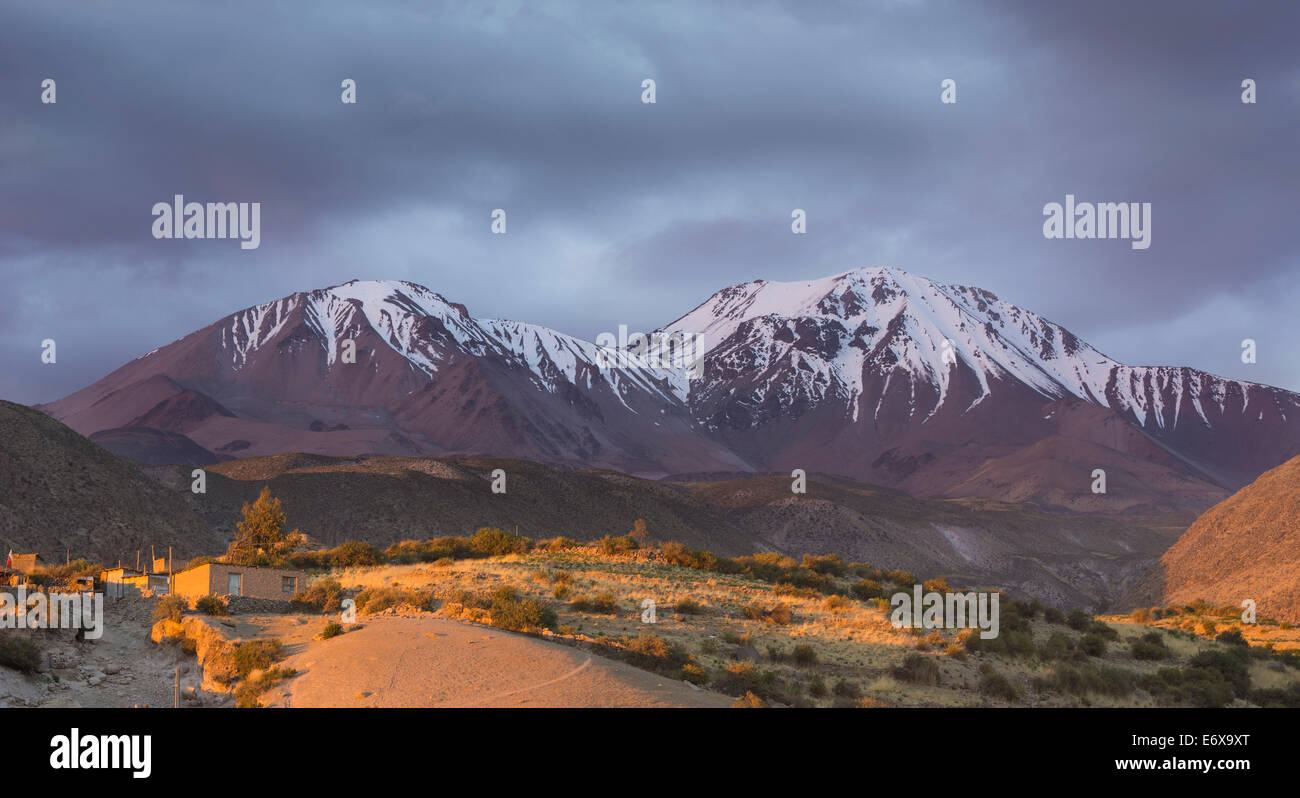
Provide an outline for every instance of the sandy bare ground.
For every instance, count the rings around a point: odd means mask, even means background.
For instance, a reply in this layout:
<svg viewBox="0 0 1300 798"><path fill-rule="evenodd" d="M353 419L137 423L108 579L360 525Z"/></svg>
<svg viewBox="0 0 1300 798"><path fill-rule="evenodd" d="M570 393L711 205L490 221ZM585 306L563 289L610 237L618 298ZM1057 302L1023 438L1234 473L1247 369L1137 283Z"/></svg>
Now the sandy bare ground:
<svg viewBox="0 0 1300 798"><path fill-rule="evenodd" d="M261 700L267 707L320 707L726 707L733 699L570 647L520 635L427 616L381 616L368 619L344 635L323 641L313 639L323 626L324 620L269 616L255 620L265 634L281 638L288 656L279 665L295 668L300 674L268 691Z"/></svg>

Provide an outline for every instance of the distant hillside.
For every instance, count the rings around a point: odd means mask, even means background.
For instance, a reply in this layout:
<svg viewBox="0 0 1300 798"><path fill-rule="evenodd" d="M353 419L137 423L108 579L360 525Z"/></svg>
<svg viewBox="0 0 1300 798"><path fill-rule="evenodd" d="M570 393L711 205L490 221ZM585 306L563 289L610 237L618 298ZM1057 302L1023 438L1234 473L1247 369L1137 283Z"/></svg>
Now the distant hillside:
<svg viewBox="0 0 1300 798"><path fill-rule="evenodd" d="M1104 608L1129 588L1192 519L1186 516L1116 518L1069 513L1050 513L996 501L976 499L915 499L901 492L828 476L810 475L807 495L792 495L789 477L768 476L695 483L660 482L609 471L562 469L519 460L462 458L348 458L295 454L232 460L208 467L208 494L196 498L184 491L190 470L174 467L147 469L155 478L184 495L223 540L231 536L243 502L252 500L264 484L282 499L289 523L324 545L360 538L381 547L396 541L468 533L483 525L498 526L538 539L563 535L580 541L627 533L637 518L645 518L651 536L733 556L772 549L790 555L837 553L848 559L928 574L946 573L955 584L997 585L1063 607ZM491 472L498 467L507 473L507 493L491 493Z"/></svg>
<svg viewBox="0 0 1300 798"><path fill-rule="evenodd" d="M0 400L0 548L17 552L39 552L49 561L63 562L65 551L106 561L132 557L140 549L147 558L150 545L173 546L178 557L208 552L221 544L202 519L188 508L185 499L148 478L139 465L114 455L35 409Z"/></svg>
<svg viewBox="0 0 1300 798"><path fill-rule="evenodd" d="M1266 472L1245 488L1202 514L1161 558L1123 603L1130 606L1149 606L1191 602L1199 597L1218 605L1240 606L1243 599L1255 599L1259 614L1295 623L1300 622L1300 456Z"/></svg>
<svg viewBox="0 0 1300 798"><path fill-rule="evenodd" d="M985 499L917 499L899 491L817 474L809 475L807 494L794 495L787 476L755 476L702 482L669 482L637 478L613 471L567 469L521 460L474 458L388 457L363 458L297 454L247 458L207 465L207 493L190 493L190 466L143 467L113 455L54 420L30 408L0 402L0 546L61 559L65 550L111 563L171 545L178 556L222 552L244 505L266 484L282 499L290 524L324 545L361 539L382 547L397 541L469 533L482 526L497 526L537 538L565 536L581 541L628 533L637 518L646 519L651 536L731 556L769 550L791 555L837 553L845 558L928 575L947 574L955 585L996 585L1059 607L1108 608L1125 594L1192 519L1183 515L1118 517L1042 510ZM507 492L494 495L490 477L497 467L507 472Z"/></svg>

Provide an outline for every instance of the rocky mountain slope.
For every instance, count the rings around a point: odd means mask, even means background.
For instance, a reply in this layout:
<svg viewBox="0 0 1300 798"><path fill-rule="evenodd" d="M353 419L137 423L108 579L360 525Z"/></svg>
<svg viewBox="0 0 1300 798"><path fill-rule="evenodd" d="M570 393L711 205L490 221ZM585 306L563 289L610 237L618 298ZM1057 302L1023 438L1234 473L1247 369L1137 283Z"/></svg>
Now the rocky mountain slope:
<svg viewBox="0 0 1300 798"><path fill-rule="evenodd" d="M148 557L150 544L173 545L178 558L209 552L223 545L221 538L188 507L184 494L163 487L147 476L139 464L120 458L45 415L22 405L0 401L0 548L17 552L39 552L51 563L63 564L65 551L110 562L129 557L133 565L136 550Z"/></svg>
<svg viewBox="0 0 1300 798"><path fill-rule="evenodd" d="M1107 357L1064 328L978 288L940 284L896 270L876 267L793 284L759 281L728 287L657 333L698 344L695 362L656 338L628 363L610 349L527 323L473 318L465 307L413 283L356 281L247 308L132 362L83 390L41 408L75 429L143 462L206 464L220 459L297 451L336 455L489 455L614 469L645 476L715 472L818 471L937 497L986 497L1087 511L1142 514L1204 509L1269 468L1300 452L1300 394L1184 368L1127 366ZM1097 467L1107 471L1107 493L1090 490Z"/></svg>
<svg viewBox="0 0 1300 798"><path fill-rule="evenodd" d="M1164 606L1204 599L1215 605L1240 607L1246 598L1255 600L1258 614L1300 624L1300 458L1295 458L1265 473L1242 490L1203 513L1165 554L1122 603L1126 606Z"/></svg>

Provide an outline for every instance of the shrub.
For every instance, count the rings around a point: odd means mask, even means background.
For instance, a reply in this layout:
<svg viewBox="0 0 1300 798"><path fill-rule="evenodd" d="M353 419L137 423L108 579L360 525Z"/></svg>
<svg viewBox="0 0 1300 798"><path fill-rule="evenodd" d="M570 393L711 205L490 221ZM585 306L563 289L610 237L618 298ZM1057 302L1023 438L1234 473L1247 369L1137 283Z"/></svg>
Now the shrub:
<svg viewBox="0 0 1300 798"><path fill-rule="evenodd" d="M639 546L638 542L630 536L613 537L607 534L599 543L599 549L602 554L609 555L619 554L636 550Z"/></svg>
<svg viewBox="0 0 1300 798"><path fill-rule="evenodd" d="M341 624L337 622L328 622L325 626L320 635L320 639L325 640L338 636L344 633L344 630Z"/></svg>
<svg viewBox="0 0 1300 798"><path fill-rule="evenodd" d="M1018 700L1021 692L1002 674L990 668L982 674L979 686L979 690L981 694L1010 702Z"/></svg>
<svg viewBox="0 0 1300 798"><path fill-rule="evenodd" d="M554 629L558 621L555 611L532 598L519 598L510 587L503 586L496 591L488 609L490 623L494 626L505 629L519 631L528 631L541 628Z"/></svg>
<svg viewBox="0 0 1300 798"><path fill-rule="evenodd" d="M792 657L795 663L802 666L808 666L817 663L817 655L812 646L805 644L801 644L794 647L792 653Z"/></svg>
<svg viewBox="0 0 1300 798"><path fill-rule="evenodd" d="M981 638L978 633L971 634L965 637L963 641L967 651L995 653L1013 657L1023 657L1032 655L1037 652L1032 636L1029 632L1017 630L1001 631L997 637L986 639Z"/></svg>
<svg viewBox="0 0 1300 798"><path fill-rule="evenodd" d="M602 592L593 597L579 596L570 601L570 606L574 611L604 614L617 614L620 610L614 595L607 592Z"/></svg>
<svg viewBox="0 0 1300 798"><path fill-rule="evenodd" d="M484 527L477 530L469 539L469 547L476 553L482 556L500 556L508 554L520 554L528 552L533 546L532 540L494 527Z"/></svg>
<svg viewBox="0 0 1300 798"><path fill-rule="evenodd" d="M698 685L702 685L707 683L709 678L706 670L693 662L688 662L682 666L681 673L681 678L685 681Z"/></svg>
<svg viewBox="0 0 1300 798"><path fill-rule="evenodd" d="M0 632L0 666L11 668L26 673L33 673L40 669L41 662L41 650L37 642L27 635L18 635L11 631Z"/></svg>
<svg viewBox="0 0 1300 798"><path fill-rule="evenodd" d="M228 615L227 605L215 596L204 596L197 600L195 606L196 611L206 615L217 616L223 616Z"/></svg>
<svg viewBox="0 0 1300 798"><path fill-rule="evenodd" d="M1133 610L1130 614L1130 618L1134 623L1145 624L1151 620L1151 612L1146 608L1140 608Z"/></svg>
<svg viewBox="0 0 1300 798"><path fill-rule="evenodd" d="M838 612L847 609L852 606L852 601L847 597L840 595L827 596L822 605L828 610L832 612Z"/></svg>
<svg viewBox="0 0 1300 798"><path fill-rule="evenodd" d="M1237 672L1232 664L1198 656L1192 659L1200 662L1197 666L1184 669L1166 667L1139 680L1139 686L1151 693L1173 702L1189 704L1198 707L1221 707L1231 703L1240 690L1243 696L1249 688L1249 678L1244 671ZM1231 678L1227 677L1220 666L1232 673Z"/></svg>
<svg viewBox="0 0 1300 798"><path fill-rule="evenodd" d="M328 556L330 565L336 568L353 567L360 567L378 565L382 560L382 554L373 545L360 541L347 541L329 550Z"/></svg>
<svg viewBox="0 0 1300 798"><path fill-rule="evenodd" d="M703 607L699 602L689 597L685 597L675 601L674 605L674 609L678 614L687 615L697 615L703 613Z"/></svg>
<svg viewBox="0 0 1300 798"><path fill-rule="evenodd" d="M342 585L334 579L322 579L313 583L304 590L294 595L291 602L291 606L300 611L333 612L340 610L343 593Z"/></svg>
<svg viewBox="0 0 1300 798"><path fill-rule="evenodd" d="M845 565L840 557L836 553L818 556L804 555L801 564L801 568L825 575L842 576L845 570Z"/></svg>
<svg viewBox="0 0 1300 798"><path fill-rule="evenodd" d="M1063 624L1067 621L1065 614L1060 610L1053 607L1047 607L1044 611L1044 620L1049 623L1058 624Z"/></svg>
<svg viewBox="0 0 1300 798"><path fill-rule="evenodd" d="M1203 651L1192 658L1188 663L1191 668L1206 668L1216 671L1222 675L1224 681L1231 685L1235 694L1243 697L1250 688L1247 653L1239 648L1234 647L1229 649Z"/></svg>
<svg viewBox="0 0 1300 798"><path fill-rule="evenodd" d="M678 673L691 659L684 648L669 643L659 636L652 634L642 634L636 637L625 637L622 641L625 652L624 657L633 664L644 669L666 674Z"/></svg>
<svg viewBox="0 0 1300 798"><path fill-rule="evenodd" d="M1080 610L1071 610L1066 617L1066 623L1073 630L1082 632L1088 629L1094 619L1088 614Z"/></svg>
<svg viewBox="0 0 1300 798"><path fill-rule="evenodd" d="M1134 659L1146 661L1156 661L1168 658L1170 653L1158 633L1149 633L1141 638L1134 640L1130 643L1130 650Z"/></svg>
<svg viewBox="0 0 1300 798"><path fill-rule="evenodd" d="M255 670L265 670L273 663L281 658L282 648L281 640L276 639L246 641L235 646L234 657L235 668L240 678L245 678Z"/></svg>
<svg viewBox="0 0 1300 798"><path fill-rule="evenodd" d="M1219 642L1231 645L1249 647L1250 643L1245 638L1240 630L1236 628L1231 628L1219 634L1215 639Z"/></svg>
<svg viewBox="0 0 1300 798"><path fill-rule="evenodd" d="M1061 632L1053 632L1039 650L1039 654L1042 659L1049 661L1071 660L1075 653L1075 644L1069 636Z"/></svg>
<svg viewBox="0 0 1300 798"><path fill-rule="evenodd" d="M393 587L368 587L355 597L356 610L369 614L376 614L392 607L407 605L418 610L431 610L433 605L433 596L431 592L409 590Z"/></svg>
<svg viewBox="0 0 1300 798"><path fill-rule="evenodd" d="M864 579L854 584L851 589L852 593L859 598L864 600L885 597L885 592L883 587L878 581L870 579Z"/></svg>
<svg viewBox="0 0 1300 798"><path fill-rule="evenodd" d="M751 691L747 691L732 704L732 708L764 708L768 705L762 699Z"/></svg>
<svg viewBox="0 0 1300 798"><path fill-rule="evenodd" d="M1094 620L1087 626L1087 633L1100 636L1105 640L1118 641L1120 637L1118 630L1106 623L1101 621Z"/></svg>
<svg viewBox="0 0 1300 798"><path fill-rule="evenodd" d="M188 602L184 597L176 595L168 595L157 600L153 608L152 617L154 621L169 619L176 622L181 621L184 612L188 610Z"/></svg>
<svg viewBox="0 0 1300 798"><path fill-rule="evenodd" d="M778 695L776 675L770 671L760 671L748 662L734 662L729 664L713 679L712 686L718 691L732 695L742 695L747 692L751 692L759 696L770 697Z"/></svg>
<svg viewBox="0 0 1300 798"><path fill-rule="evenodd" d="M1095 657L1099 657L1105 654L1107 647L1106 638L1104 635L1094 632L1090 632L1082 637L1080 641L1080 647L1087 655Z"/></svg>
<svg viewBox="0 0 1300 798"><path fill-rule="evenodd" d="M296 670L291 668L277 668L269 668L257 680L245 680L234 691L237 708L261 708L260 696L264 691L286 679L297 675Z"/></svg>
<svg viewBox="0 0 1300 798"><path fill-rule="evenodd" d="M1056 666L1048 676L1034 679L1034 684L1039 689L1048 689L1067 694L1082 696L1089 694L1097 694L1113 696L1123 696L1131 694L1133 690L1133 678L1128 672L1114 668L1090 665L1076 667L1067 665Z"/></svg>
<svg viewBox="0 0 1300 798"><path fill-rule="evenodd" d="M932 657L914 653L908 653L901 664L892 670L892 675L901 681L917 684L934 686L938 684L940 672L939 666Z"/></svg>
<svg viewBox="0 0 1300 798"><path fill-rule="evenodd" d="M759 620L774 625L788 625L792 620L792 613L788 604L780 603L769 608L756 603L743 608L743 613L749 620Z"/></svg>

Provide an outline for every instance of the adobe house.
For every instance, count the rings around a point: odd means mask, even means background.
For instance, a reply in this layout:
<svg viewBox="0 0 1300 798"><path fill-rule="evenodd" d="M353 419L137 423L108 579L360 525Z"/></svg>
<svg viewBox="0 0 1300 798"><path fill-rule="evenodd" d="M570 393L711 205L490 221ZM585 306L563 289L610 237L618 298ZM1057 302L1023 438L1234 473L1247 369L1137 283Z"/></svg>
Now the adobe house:
<svg viewBox="0 0 1300 798"><path fill-rule="evenodd" d="M145 591L151 591L156 595L165 595L169 593L170 575L163 573L146 573L127 576L124 580L129 594L140 595Z"/></svg>
<svg viewBox="0 0 1300 798"><path fill-rule="evenodd" d="M210 596L242 596L265 599L275 599L287 601L305 586L306 573L298 570L251 566L241 566L224 563L204 563L172 575L174 594L193 597Z"/></svg>
<svg viewBox="0 0 1300 798"><path fill-rule="evenodd" d="M39 568L43 568L45 563L39 554L32 553L28 554L13 554L11 569L22 574L29 575Z"/></svg>
<svg viewBox="0 0 1300 798"><path fill-rule="evenodd" d="M134 569L121 566L101 571L100 578L104 586L105 598L120 598L130 595L136 596L140 594L139 586L135 583L142 574Z"/></svg>

